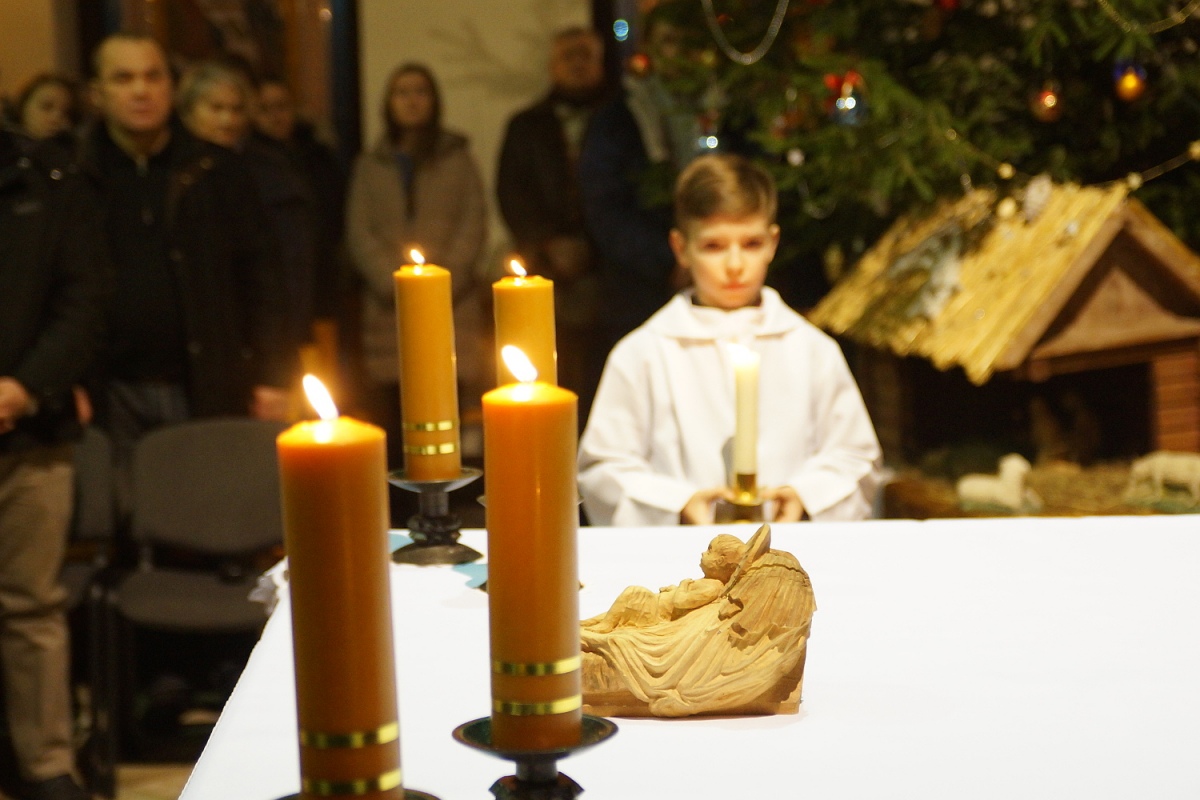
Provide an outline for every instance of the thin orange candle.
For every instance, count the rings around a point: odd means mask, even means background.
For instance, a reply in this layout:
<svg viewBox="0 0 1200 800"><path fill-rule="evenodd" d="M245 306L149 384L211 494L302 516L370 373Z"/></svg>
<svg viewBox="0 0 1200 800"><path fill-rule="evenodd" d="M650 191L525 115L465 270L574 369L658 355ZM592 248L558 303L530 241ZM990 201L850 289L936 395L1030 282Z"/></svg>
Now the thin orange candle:
<svg viewBox="0 0 1200 800"><path fill-rule="evenodd" d="M557 384L557 360L553 282L540 276L527 276L524 267L515 258L510 263L512 274L494 282L493 289L498 384L503 385L517 380L502 358L502 348L511 345L520 349L536 368L539 381Z"/></svg>
<svg viewBox="0 0 1200 800"><path fill-rule="evenodd" d="M394 273L396 301L405 477L411 480L450 480L461 476L461 463L455 346L452 307L451 277L449 271L435 265L426 265L420 253L414 250L411 255L416 263L404 266Z"/></svg>
<svg viewBox="0 0 1200 800"><path fill-rule="evenodd" d="M483 395L484 471L487 481L488 581L492 695L491 734L492 744L502 749L525 750L553 749L579 743L581 732L581 690L577 552L578 498L575 476L577 395L546 382L533 382L537 375L526 358L523 365L508 363L521 382L504 385Z"/></svg>
<svg viewBox="0 0 1200 800"><path fill-rule="evenodd" d="M398 800L404 796L401 778L397 702L390 598L385 433L375 426L339 415L320 381L305 375L305 388L323 419L298 423L279 435L277 441L291 602L300 750L301 798L307 800L345 794L373 800Z"/></svg>

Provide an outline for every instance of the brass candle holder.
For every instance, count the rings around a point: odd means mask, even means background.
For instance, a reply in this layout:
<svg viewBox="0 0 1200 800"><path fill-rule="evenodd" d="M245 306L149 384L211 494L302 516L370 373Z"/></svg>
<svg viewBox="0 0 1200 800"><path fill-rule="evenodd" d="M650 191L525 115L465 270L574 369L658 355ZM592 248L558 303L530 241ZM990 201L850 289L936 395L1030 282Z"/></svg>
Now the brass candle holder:
<svg viewBox="0 0 1200 800"><path fill-rule="evenodd" d="M453 731L455 741L494 756L516 762L516 774L497 779L489 790L497 800L574 800L584 789L574 780L558 771L556 761L605 741L617 732L617 726L611 720L584 714L582 718L581 737L578 744L551 750L507 750L496 747L491 740L491 718L485 717L462 724Z"/></svg>
<svg viewBox="0 0 1200 800"><path fill-rule="evenodd" d="M406 490L418 493L419 512L408 519L408 526L413 542L392 553L392 562L422 565L454 565L468 563L483 558L481 553L458 541L462 524L458 515L450 512L449 493L467 485L482 476L482 469L463 467L458 477L445 480L414 480L407 478L404 470L395 470L389 473L388 480L390 484Z"/></svg>
<svg viewBox="0 0 1200 800"><path fill-rule="evenodd" d="M714 510L714 521L721 524L738 522L759 523L764 522L764 503L758 490L756 474L740 474L734 474L733 486L734 500L730 502L723 499L717 501Z"/></svg>

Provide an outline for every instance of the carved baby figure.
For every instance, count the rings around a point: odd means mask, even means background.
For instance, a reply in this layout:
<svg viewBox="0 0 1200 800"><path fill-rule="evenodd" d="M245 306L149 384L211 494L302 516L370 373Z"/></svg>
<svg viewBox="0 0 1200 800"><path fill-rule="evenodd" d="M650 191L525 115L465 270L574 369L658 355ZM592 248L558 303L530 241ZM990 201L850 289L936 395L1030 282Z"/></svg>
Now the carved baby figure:
<svg viewBox="0 0 1200 800"><path fill-rule="evenodd" d="M815 603L809 578L792 554L770 549L770 528L764 524L747 544L728 534L717 535L701 559L702 579L688 579L655 593L642 587L627 587L606 613L582 622L584 700L591 713L634 716L685 716L701 714L794 713L798 708L807 639Z"/></svg>

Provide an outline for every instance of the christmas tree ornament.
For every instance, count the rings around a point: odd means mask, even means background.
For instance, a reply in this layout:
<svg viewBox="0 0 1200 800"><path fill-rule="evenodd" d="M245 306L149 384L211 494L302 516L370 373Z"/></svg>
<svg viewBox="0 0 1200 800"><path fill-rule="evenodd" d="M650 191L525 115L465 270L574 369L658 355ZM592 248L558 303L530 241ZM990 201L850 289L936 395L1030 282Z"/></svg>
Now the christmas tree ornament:
<svg viewBox="0 0 1200 800"><path fill-rule="evenodd" d="M633 54L628 61L628 69L631 74L642 78L650 72L651 65L651 61L649 57L646 53L639 52Z"/></svg>
<svg viewBox="0 0 1200 800"><path fill-rule="evenodd" d="M856 126L862 122L866 114L866 106L864 94L864 81L861 75L855 71L851 70L840 76L832 73L825 75L824 81L831 94L825 104L832 119L838 124Z"/></svg>
<svg viewBox="0 0 1200 800"><path fill-rule="evenodd" d="M1146 87L1146 69L1135 62L1124 60L1119 62L1113 67L1114 93L1122 100L1126 102L1133 102L1144 94Z"/></svg>
<svg viewBox="0 0 1200 800"><path fill-rule="evenodd" d="M1007 162L999 165L997 169L997 175L1003 180L1009 180L1013 178L1015 174L1015 170L1013 166Z"/></svg>
<svg viewBox="0 0 1200 800"><path fill-rule="evenodd" d="M1059 84L1055 81L1048 81L1031 97L1030 104L1031 112L1036 119L1042 122L1054 122L1060 118L1062 111L1062 103Z"/></svg>

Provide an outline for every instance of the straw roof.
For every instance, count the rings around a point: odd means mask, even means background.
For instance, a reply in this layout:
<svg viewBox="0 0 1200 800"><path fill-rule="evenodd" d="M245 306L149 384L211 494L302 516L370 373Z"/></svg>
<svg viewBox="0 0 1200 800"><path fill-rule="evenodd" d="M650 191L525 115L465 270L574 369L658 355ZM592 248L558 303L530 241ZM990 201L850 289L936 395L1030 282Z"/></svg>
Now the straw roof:
<svg viewBox="0 0 1200 800"><path fill-rule="evenodd" d="M1100 187L1048 186L1040 213L996 214L997 198L992 190L976 190L944 204L926 216L909 216L896 222L810 314L811 321L830 332L903 356L921 356L943 370L959 365L974 383L982 385L996 372L1015 368L1024 362L1097 261L1123 229L1135 237L1147 252L1170 269L1176 281L1200 298L1200 260L1135 200L1129 199L1123 182Z"/></svg>

